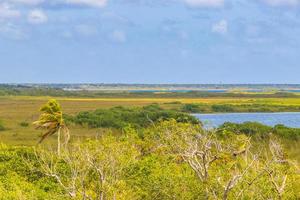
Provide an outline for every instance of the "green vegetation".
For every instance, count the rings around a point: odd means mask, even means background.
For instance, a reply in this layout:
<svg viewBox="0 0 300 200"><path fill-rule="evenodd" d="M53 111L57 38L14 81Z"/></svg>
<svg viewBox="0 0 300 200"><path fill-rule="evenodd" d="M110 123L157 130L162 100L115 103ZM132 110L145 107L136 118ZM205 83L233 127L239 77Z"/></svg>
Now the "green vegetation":
<svg viewBox="0 0 300 200"><path fill-rule="evenodd" d="M63 116L62 109L56 100L51 100L42 107L39 119L35 124L39 128L43 128L42 139L47 138L43 144L32 146L27 142L33 140L35 145L39 137L39 132L34 130L29 124L22 126L19 122L35 121L39 115L36 108L45 103L43 99L21 99L14 102L8 101L2 101L3 108L0 113L5 125L5 130L1 132L0 136L10 135L7 141L20 140L24 142L26 146L20 146L4 144L0 145L0 199L7 200L39 200L96 199L103 200L116 199L120 200L135 199L151 200L155 199L174 200L215 199L219 200L252 199L274 199L287 200L300 198L299 155L300 129L289 128L282 125L271 127L256 123L249 122L241 124L227 123L215 130L204 130L198 120L185 112L198 112L199 107L206 109L205 104L193 103L184 104L174 100L150 105L148 100L136 105L132 101L128 105L115 107L112 102L89 100L65 100L61 102L66 113ZM208 107L214 111L231 109L233 104L227 104L224 108L219 102L217 106ZM69 143L68 136L62 137L67 124L72 136ZM15 105L19 105L17 112L12 112ZM28 133L28 138L24 137L23 131ZM94 110L99 104L101 109Z"/></svg>
<svg viewBox="0 0 300 200"><path fill-rule="evenodd" d="M274 138L264 139L268 145L262 144L255 149L251 148L253 141L248 137L242 134L227 134L227 137L219 137L213 132L204 131L198 125L176 122L176 120L160 121L153 126L143 129L140 134L133 127L127 127L121 135L117 136L107 133L98 138L72 143L59 154L54 150L42 147L35 148L0 146L0 195L2 199L103 199L143 199L147 200L158 199L220 199L224 200L243 199L296 199L300 198L299 175L297 167L291 159L287 157L279 141Z"/></svg>
<svg viewBox="0 0 300 200"><path fill-rule="evenodd" d="M64 97L78 97L101 98L300 98L300 95L295 94L290 92L272 92L267 93L259 92L255 93L235 92L219 92L197 91L178 92L170 91L163 91L159 92L151 91L141 91L137 92L131 91L124 91L118 90L118 86L112 91L93 91L85 90L73 91L63 90L62 88L58 88L47 86L42 86L42 85L34 87L19 85L0 85L0 96L41 96Z"/></svg>
<svg viewBox="0 0 300 200"><path fill-rule="evenodd" d="M288 139L292 141L296 141L300 140L300 128L292 128L281 125L280 124L273 127L268 126L257 122L247 122L240 124L227 122L220 126L217 131L218 133L229 132L237 134L245 134L249 136L261 139L267 138L271 135L269 134L271 133L283 139Z"/></svg>
<svg viewBox="0 0 300 200"><path fill-rule="evenodd" d="M47 102L48 103L43 106L42 106L40 110L42 113L37 121L34 122L34 125L36 125L36 129L40 129L45 130L45 132L42 136L39 142L40 143L50 136L55 134L56 132L57 134L57 141L58 149L57 147L58 154L60 154L61 144L61 138L63 135L63 143L65 146L68 142L70 138L69 131L65 123L65 121L63 117L63 113L60 105L56 100L52 99Z"/></svg>
<svg viewBox="0 0 300 200"><path fill-rule="evenodd" d="M220 113L237 112L241 112L239 113L246 112L299 112L300 110L300 106L290 105L282 105L262 104L255 104L257 103L249 104L198 104L194 103L190 104L183 104L180 110L183 112L194 113Z"/></svg>
<svg viewBox="0 0 300 200"><path fill-rule="evenodd" d="M154 105L145 106L141 108L126 108L121 106L108 109L100 109L90 112L81 112L75 116L67 116L68 123L70 122L81 125L86 125L90 128L111 128L122 129L130 125L136 128L142 128L147 127L152 124L163 120L174 119L178 122L188 122L194 124L196 124L200 122L194 117L184 113L177 112L173 110L167 110L163 109L157 105L153 104Z"/></svg>
<svg viewBox="0 0 300 200"><path fill-rule="evenodd" d="M194 104L185 104L181 107L181 111L183 112L192 113L200 113L207 112L206 109L206 107L199 104L198 104L192 103Z"/></svg>
<svg viewBox="0 0 300 200"><path fill-rule="evenodd" d="M1 144L0 147L0 200L18 200L25 199L31 200L40 199L38 200L47 199L65 199L62 191L60 187L55 183L51 177L48 177L37 171L33 171L29 166L26 159L34 160L35 157L33 148L25 147L14 147Z"/></svg>
<svg viewBox="0 0 300 200"><path fill-rule="evenodd" d="M28 127L29 125L29 123L24 121L23 121L18 124L22 127Z"/></svg>
<svg viewBox="0 0 300 200"><path fill-rule="evenodd" d="M0 131L4 131L5 129L5 128L2 121L0 119Z"/></svg>

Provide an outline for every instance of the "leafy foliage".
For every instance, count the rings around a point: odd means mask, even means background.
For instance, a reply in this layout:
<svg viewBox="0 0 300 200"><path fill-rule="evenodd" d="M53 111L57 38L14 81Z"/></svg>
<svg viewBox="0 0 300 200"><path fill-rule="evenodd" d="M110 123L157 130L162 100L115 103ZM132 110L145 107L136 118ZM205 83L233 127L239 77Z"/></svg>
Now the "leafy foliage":
<svg viewBox="0 0 300 200"><path fill-rule="evenodd" d="M103 109L99 109L95 111L89 112L82 112L75 116L74 117L70 116L67 117L67 120L76 124L85 125L91 128L112 128L121 129L131 125L136 128L141 128L146 127L161 120L174 119L178 122L189 122L193 124L199 123L199 121L194 117L187 114L178 112L171 110L165 110L154 104L155 105L151 105L140 108L135 108L115 107L107 110Z"/></svg>
<svg viewBox="0 0 300 200"><path fill-rule="evenodd" d="M11 147L4 145L0 145L0 199L7 199L11 200L20 199L41 200L46 199L50 200L51 199L57 200L61 199L65 199L61 190L57 184L50 178L36 171L32 171L30 167L27 164L24 159L25 158L29 161L35 162L35 160L32 148L20 147Z"/></svg>
<svg viewBox="0 0 300 200"><path fill-rule="evenodd" d="M18 124L22 127L28 127L29 125L29 123L24 121L23 121Z"/></svg>
<svg viewBox="0 0 300 200"><path fill-rule="evenodd" d="M251 150L251 138L244 134L227 134L227 137L219 137L214 132L202 130L201 126L188 123L183 123L173 120L161 121L152 126L139 131L131 126L127 126L121 136L114 136L109 133L103 135L99 138L86 140L71 144L59 154L55 151L43 148L10 147L2 145L0 149L0 197L6 199L103 199L143 199L147 200L158 199L185 199L189 200L198 199L298 199L300 194L299 181L296 164L291 160L282 148L279 141L274 141L267 138L263 139L269 144L259 149Z"/></svg>
<svg viewBox="0 0 300 200"><path fill-rule="evenodd" d="M275 112L283 112L283 111L287 112L291 112L300 111L300 107L299 106L289 105L281 105L263 104L259 104L255 103L251 104L197 104L193 103L195 104L185 104L181 106L180 110L184 112L193 113L223 113L234 112L238 113L245 112Z"/></svg>
<svg viewBox="0 0 300 200"><path fill-rule="evenodd" d="M189 113L198 113L207 112L207 106L198 104L184 104L181 109L181 111Z"/></svg>
<svg viewBox="0 0 300 200"><path fill-rule="evenodd" d="M66 125L64 120L63 115L61 108L59 104L56 100L52 99L47 102L48 103L43 106L42 106L40 110L42 113L39 118L39 120L34 122L34 125L36 125L36 129L43 129L47 131L42 135L42 136L39 142L40 143L45 139L50 136L56 133L58 134L58 152L60 152L60 148L61 146L60 142L61 136L61 131L62 131L64 138L64 144L65 146L68 142L70 138L69 131Z"/></svg>
<svg viewBox="0 0 300 200"><path fill-rule="evenodd" d="M237 134L245 134L252 137L261 139L268 138L269 138L270 134L273 134L279 137L284 139L295 140L300 140L300 129L298 128L293 128L287 127L283 125L277 125L273 127L261 124L262 123L254 122L245 122L240 124L236 123L227 122L218 128L217 132L220 134L228 133L229 132Z"/></svg>

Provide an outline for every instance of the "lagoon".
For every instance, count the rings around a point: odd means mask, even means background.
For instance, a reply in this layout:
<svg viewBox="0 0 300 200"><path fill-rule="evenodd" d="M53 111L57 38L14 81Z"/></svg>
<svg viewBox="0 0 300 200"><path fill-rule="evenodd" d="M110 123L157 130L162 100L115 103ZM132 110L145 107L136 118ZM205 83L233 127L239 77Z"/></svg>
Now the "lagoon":
<svg viewBox="0 0 300 200"><path fill-rule="evenodd" d="M300 112L282 112L280 113L227 113L205 114L194 114L197 118L201 120L205 125L205 127L212 128L212 127L216 127L223 124L225 122L241 123L249 121L254 122L258 122L266 125L273 126L278 124L282 124L286 126L291 127L300 128Z"/></svg>

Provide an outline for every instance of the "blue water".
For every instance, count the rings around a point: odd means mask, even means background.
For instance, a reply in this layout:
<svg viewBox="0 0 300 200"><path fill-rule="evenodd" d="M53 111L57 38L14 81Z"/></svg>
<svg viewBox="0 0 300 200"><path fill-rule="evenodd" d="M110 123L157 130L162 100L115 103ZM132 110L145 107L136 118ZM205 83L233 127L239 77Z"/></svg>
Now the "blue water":
<svg viewBox="0 0 300 200"><path fill-rule="evenodd" d="M294 89L296 90L283 90L283 92L289 92L300 93L300 90L296 89L298 90Z"/></svg>
<svg viewBox="0 0 300 200"><path fill-rule="evenodd" d="M273 126L279 124L283 124L286 126L291 127L300 128L300 112L287 112L283 113L233 113L211 114L197 114L193 115L195 116L202 121L205 125L205 127L216 127L223 124L225 122L241 123L249 121L254 122L259 122L263 124Z"/></svg>

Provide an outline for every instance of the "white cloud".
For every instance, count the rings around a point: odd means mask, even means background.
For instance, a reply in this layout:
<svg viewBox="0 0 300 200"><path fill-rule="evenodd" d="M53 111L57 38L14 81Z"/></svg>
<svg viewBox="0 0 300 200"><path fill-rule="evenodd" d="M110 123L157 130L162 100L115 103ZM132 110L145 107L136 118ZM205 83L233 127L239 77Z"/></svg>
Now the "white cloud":
<svg viewBox="0 0 300 200"><path fill-rule="evenodd" d="M115 30L111 35L111 37L114 41L122 43L126 42L127 39L126 34L124 31L119 30Z"/></svg>
<svg viewBox="0 0 300 200"><path fill-rule="evenodd" d="M44 23L48 21L48 17L47 16L43 11L39 9L35 9L35 10L30 11L27 18L28 22L32 24L40 24Z"/></svg>
<svg viewBox="0 0 300 200"><path fill-rule="evenodd" d="M16 3L28 5L37 5L42 3L43 2L45 1L43 0L7 0L14 3Z"/></svg>
<svg viewBox="0 0 300 200"><path fill-rule="evenodd" d="M0 2L5 2L15 4L21 4L29 6L33 6L40 5L44 3L46 3L50 5L67 5L65 4L74 5L78 5L94 7L102 7L106 6L108 0L0 0Z"/></svg>
<svg viewBox="0 0 300 200"><path fill-rule="evenodd" d="M273 6L295 6L299 5L300 1L300 0L262 0L267 4Z"/></svg>
<svg viewBox="0 0 300 200"><path fill-rule="evenodd" d="M21 15L20 11L17 10L12 8L10 4L6 3L2 3L1 5L0 3L0 18L17 18L21 16Z"/></svg>
<svg viewBox="0 0 300 200"><path fill-rule="evenodd" d="M107 2L107 0L66 0L66 3L73 4L88 6L97 7L102 7L106 6Z"/></svg>
<svg viewBox="0 0 300 200"><path fill-rule="evenodd" d="M224 0L183 0L188 6L195 7L220 7L224 5Z"/></svg>
<svg viewBox="0 0 300 200"><path fill-rule="evenodd" d="M223 19L223 20L220 21L212 25L212 32L223 34L226 34L228 30L228 25L227 21Z"/></svg>

